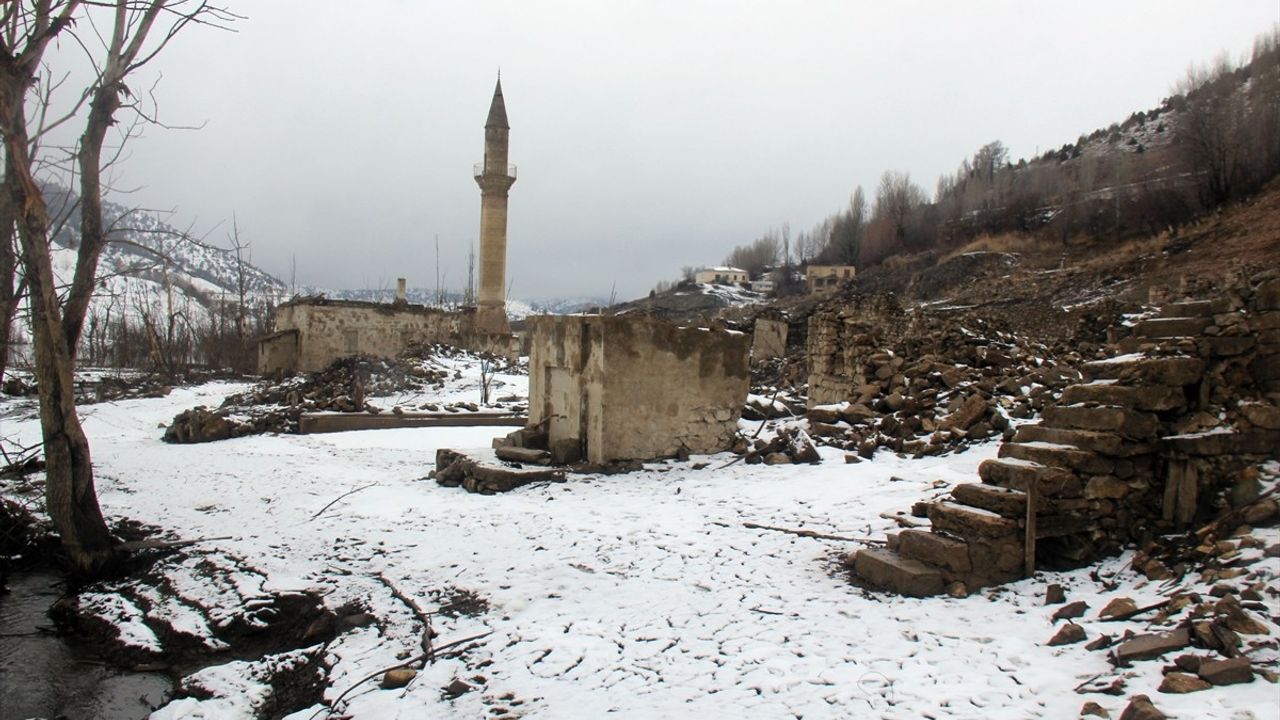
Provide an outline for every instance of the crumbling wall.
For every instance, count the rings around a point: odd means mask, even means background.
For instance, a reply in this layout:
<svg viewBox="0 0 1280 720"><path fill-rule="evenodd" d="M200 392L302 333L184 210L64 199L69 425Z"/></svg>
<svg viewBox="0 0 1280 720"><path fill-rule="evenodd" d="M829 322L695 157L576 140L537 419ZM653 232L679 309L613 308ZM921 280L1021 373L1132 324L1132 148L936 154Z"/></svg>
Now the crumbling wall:
<svg viewBox="0 0 1280 720"><path fill-rule="evenodd" d="M450 311L396 302L389 304L353 301L337 301L320 298L301 300L283 304L276 309L275 324L277 333L259 342L259 372L270 373L279 370L319 371L338 358L359 354L396 358L412 343L440 343L478 352L488 352L508 357L516 355L516 339L512 336L479 332L475 327L474 310ZM296 356L290 365L287 352L263 346L277 343L272 339L287 331L296 332Z"/></svg>
<svg viewBox="0 0 1280 720"><path fill-rule="evenodd" d="M751 353L752 360L757 362L785 356L788 330L788 323L784 320L777 320L765 318L756 318L754 325Z"/></svg>
<svg viewBox="0 0 1280 720"><path fill-rule="evenodd" d="M593 463L671 456L683 452L709 453L730 447L749 385L748 338L743 333L679 327L649 318L591 316L545 317L530 318L530 428L546 424L548 448L554 461L565 462L583 458Z"/></svg>
<svg viewBox="0 0 1280 720"><path fill-rule="evenodd" d="M893 375L892 369L884 370L886 378L868 378L866 371L870 358L895 343L907 330L911 318L893 295L876 295L854 298L837 306L816 310L810 318L806 346L809 369L808 406L834 404L857 398L870 380L884 380Z"/></svg>
<svg viewBox="0 0 1280 720"><path fill-rule="evenodd" d="M260 339L258 345L257 367L260 374L269 374L279 371L286 371L291 372L297 369L298 361L299 337L296 330L284 330Z"/></svg>

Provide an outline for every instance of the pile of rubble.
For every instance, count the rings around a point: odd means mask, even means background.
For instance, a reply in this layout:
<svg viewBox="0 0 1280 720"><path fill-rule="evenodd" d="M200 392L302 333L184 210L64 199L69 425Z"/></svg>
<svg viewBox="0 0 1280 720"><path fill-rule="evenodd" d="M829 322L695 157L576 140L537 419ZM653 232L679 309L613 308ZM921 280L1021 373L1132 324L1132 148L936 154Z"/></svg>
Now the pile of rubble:
<svg viewBox="0 0 1280 720"><path fill-rule="evenodd" d="M971 309L919 308L907 312L891 294L850 299L815 312L809 320L807 349L810 364L808 389L810 432L824 442L871 457L879 447L916 456L940 454L999 435L1011 439L1016 421L1035 417L1081 376L1074 368L1098 351L1097 343L1067 336L1037 340L1005 330Z"/></svg>
<svg viewBox="0 0 1280 720"><path fill-rule="evenodd" d="M1020 425L994 458L980 465L981 483L957 485L948 500L919 506L914 513L928 517L932 528L911 530L890 537L886 548L860 551L851 560L857 574L871 584L912 595L933 595L957 587L967 589L1020 578L1037 567L1069 567L1084 564L1130 543L1142 543L1258 498L1257 467L1280 452L1280 373L1276 372L1280 343L1280 277L1273 273L1253 278L1211 300L1172 303L1133 326L1131 335L1116 342L1116 357L1083 364L1084 381L1065 388L1058 404L1046 405L1040 423Z"/></svg>
<svg viewBox="0 0 1280 720"><path fill-rule="evenodd" d="M283 380L264 380L246 392L228 396L217 409L200 406L181 412L165 430L163 441L174 443L200 443L264 433L298 433L300 417L305 413L328 412L379 414L387 410L370 402L366 398L415 393L442 388L448 379L461 377L458 371L432 364L433 357L456 357L465 352L445 345L413 346L401 357L395 359L356 355L338 359L318 373L297 375ZM412 409L433 412L477 412L480 406L469 402L442 404L427 402ZM399 405L391 411L401 411Z"/></svg>

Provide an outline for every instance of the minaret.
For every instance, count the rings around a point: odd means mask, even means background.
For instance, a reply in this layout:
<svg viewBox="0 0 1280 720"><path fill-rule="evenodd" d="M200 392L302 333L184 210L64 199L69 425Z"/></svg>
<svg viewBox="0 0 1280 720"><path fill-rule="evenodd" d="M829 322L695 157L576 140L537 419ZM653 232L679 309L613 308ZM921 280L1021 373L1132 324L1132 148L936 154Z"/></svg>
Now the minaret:
<svg viewBox="0 0 1280 720"><path fill-rule="evenodd" d="M481 189L480 257L478 299L478 308L476 318L477 329L487 332L509 334L510 330L505 311L505 280L508 192L516 179L516 166L508 164L508 143L509 129L499 75L485 126L485 147L484 162L474 167L475 179Z"/></svg>

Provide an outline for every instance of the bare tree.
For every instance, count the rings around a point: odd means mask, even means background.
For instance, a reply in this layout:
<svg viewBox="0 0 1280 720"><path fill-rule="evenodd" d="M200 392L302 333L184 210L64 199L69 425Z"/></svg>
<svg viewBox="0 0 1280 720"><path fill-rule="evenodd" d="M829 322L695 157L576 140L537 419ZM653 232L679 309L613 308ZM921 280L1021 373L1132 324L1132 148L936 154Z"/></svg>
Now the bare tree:
<svg viewBox="0 0 1280 720"><path fill-rule="evenodd" d="M7 3L0 11L0 133L5 145L6 176L14 174L11 199L15 204L22 265L28 283L47 478L45 504L75 571L91 573L99 570L116 556L116 545L107 528L97 500L89 444L76 412L73 379L78 344L96 281L98 260L108 239L103 219L102 194L103 150L108 130L115 124L121 108L133 109L143 121L151 119L125 84L130 74L155 58L181 30L190 24L223 24L234 18L228 12L201 0L127 0L84 2L77 0L30 0ZM59 35L70 32L74 21L84 17L87 28L94 28L92 17L110 18L110 32L78 43L93 60L95 77L67 118L87 108L75 158L80 184L80 241L75 269L65 300L59 298L50 253L50 218L42 189L32 174L38 162L34 154L43 128L29 129L28 104L40 98L34 90L46 48Z"/></svg>

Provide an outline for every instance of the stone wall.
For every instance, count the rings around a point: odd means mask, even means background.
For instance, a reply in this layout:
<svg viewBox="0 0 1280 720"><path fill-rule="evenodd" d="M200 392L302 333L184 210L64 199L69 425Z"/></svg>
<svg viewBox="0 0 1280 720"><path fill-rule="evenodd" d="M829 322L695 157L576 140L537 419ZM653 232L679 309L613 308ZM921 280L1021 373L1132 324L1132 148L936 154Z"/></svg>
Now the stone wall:
<svg viewBox="0 0 1280 720"><path fill-rule="evenodd" d="M333 360L360 353L384 357L397 357L412 343L439 343L479 352L486 352L510 357L517 352L514 337L480 332L475 329L474 310L450 311L402 303L379 303L308 298L284 303L276 309L275 321L276 333L259 342L259 373L268 374L281 370L315 372L327 367ZM293 357L281 347L280 339L289 331L296 333L296 344Z"/></svg>
<svg viewBox="0 0 1280 720"><path fill-rule="evenodd" d="M777 320L765 318L757 318L754 323L751 353L752 360L757 362L785 356L788 331L788 323L784 320Z"/></svg>
<svg viewBox="0 0 1280 720"><path fill-rule="evenodd" d="M722 451L731 445L749 385L748 336L738 332L680 327L649 318L590 316L543 316L529 319L531 342L530 377L530 428L546 424L548 449L557 463L585 459L593 463L672 456L682 452L703 453Z"/></svg>

